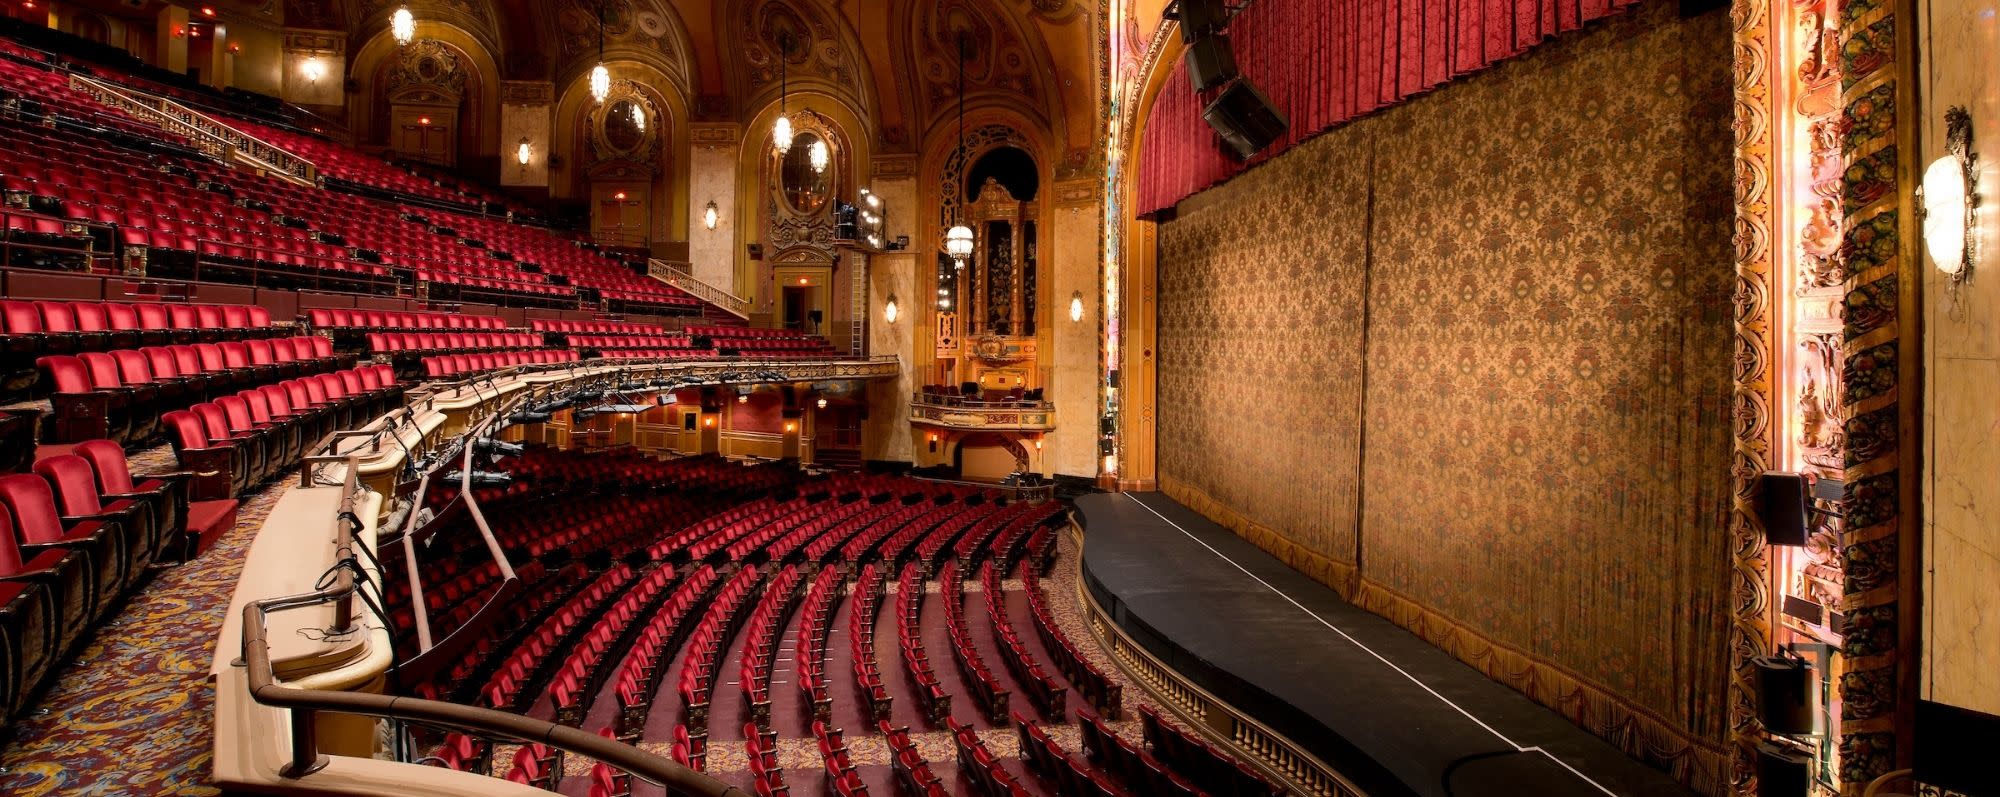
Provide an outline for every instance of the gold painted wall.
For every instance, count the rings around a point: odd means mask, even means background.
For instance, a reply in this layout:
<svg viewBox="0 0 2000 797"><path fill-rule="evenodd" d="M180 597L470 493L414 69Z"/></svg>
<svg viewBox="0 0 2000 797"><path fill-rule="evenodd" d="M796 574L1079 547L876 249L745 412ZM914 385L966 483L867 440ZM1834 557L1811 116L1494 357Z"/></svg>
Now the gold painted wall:
<svg viewBox="0 0 2000 797"><path fill-rule="evenodd" d="M1710 794L1722 791L1725 705L1732 297L1729 29L1723 11L1683 20L1672 3L1652 3L1503 66L1329 133L1185 203L1159 229L1159 463L1163 488L1351 597Z"/></svg>

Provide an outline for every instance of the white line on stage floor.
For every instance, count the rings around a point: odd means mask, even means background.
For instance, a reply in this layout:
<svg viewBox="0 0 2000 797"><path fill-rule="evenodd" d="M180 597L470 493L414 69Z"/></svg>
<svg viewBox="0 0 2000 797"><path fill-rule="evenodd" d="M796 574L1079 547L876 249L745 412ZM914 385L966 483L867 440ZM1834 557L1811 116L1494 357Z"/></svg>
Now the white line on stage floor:
<svg viewBox="0 0 2000 797"><path fill-rule="evenodd" d="M1178 530L1186 536L1267 589L1278 595L1309 616L1347 641L1375 658L1477 725L1519 752L1540 754L1603 793L1614 797L1618 795L1539 746L1523 746L1498 731L1464 708L1453 702L1404 669L1351 636L1343 630L1301 604L1286 593L1260 578L1235 560L1211 546L1131 493L1122 494Z"/></svg>

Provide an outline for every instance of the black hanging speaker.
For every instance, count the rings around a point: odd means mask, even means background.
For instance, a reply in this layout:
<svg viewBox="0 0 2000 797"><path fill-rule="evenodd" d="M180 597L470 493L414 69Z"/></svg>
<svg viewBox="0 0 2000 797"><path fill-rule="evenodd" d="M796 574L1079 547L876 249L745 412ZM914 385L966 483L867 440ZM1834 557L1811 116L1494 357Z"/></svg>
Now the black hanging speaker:
<svg viewBox="0 0 2000 797"><path fill-rule="evenodd" d="M1203 117L1218 134L1227 148L1238 160L1248 160L1282 136L1288 127L1288 122L1266 97L1245 80L1232 80L1204 110Z"/></svg>
<svg viewBox="0 0 2000 797"><path fill-rule="evenodd" d="M1193 90L1197 92L1204 92L1224 83L1237 75L1237 66L1227 34L1216 33L1189 43L1183 57Z"/></svg>
<svg viewBox="0 0 2000 797"><path fill-rule="evenodd" d="M1757 492L1757 513L1765 528L1768 544L1797 546L1806 544L1808 532L1808 501L1809 485L1804 474L1790 472L1768 471L1760 475Z"/></svg>
<svg viewBox="0 0 2000 797"><path fill-rule="evenodd" d="M1178 0L1174 13L1179 21L1179 28L1183 41L1190 44L1222 29L1227 23L1229 16L1223 0Z"/></svg>
<svg viewBox="0 0 2000 797"><path fill-rule="evenodd" d="M1805 659L1786 656L1770 656L1753 659L1752 664L1756 671L1756 702L1760 719L1770 732L1785 735L1813 734L1815 714L1812 702L1812 667Z"/></svg>
<svg viewBox="0 0 2000 797"><path fill-rule="evenodd" d="M1809 792L1811 760L1805 753L1768 742L1761 742L1757 749L1757 772L1758 778L1757 793L1759 797L1805 797Z"/></svg>

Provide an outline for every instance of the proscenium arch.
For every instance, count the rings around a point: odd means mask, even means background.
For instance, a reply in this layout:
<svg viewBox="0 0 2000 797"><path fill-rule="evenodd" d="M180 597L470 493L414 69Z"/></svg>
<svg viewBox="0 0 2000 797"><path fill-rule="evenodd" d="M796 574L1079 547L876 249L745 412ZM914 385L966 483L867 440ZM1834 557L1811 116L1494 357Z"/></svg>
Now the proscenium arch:
<svg viewBox="0 0 2000 797"><path fill-rule="evenodd" d="M469 156L479 158L497 158L500 120L500 72L494 56L476 36L452 24L420 18L416 25L416 38L438 40L465 54L470 62L464 65L470 71L476 73L480 84L475 106L481 123L481 132L473 152L461 153L461 163ZM372 98L383 91L384 87L373 85L375 76L385 62L398 56L400 47L385 26L361 47L349 62L349 75L359 88L348 97L349 124L358 142L372 141L384 120L375 119Z"/></svg>
<svg viewBox="0 0 2000 797"><path fill-rule="evenodd" d="M756 265L748 256L747 245L760 239L765 195L760 184L772 127L779 113L779 99L774 95L745 124L735 166L735 239L731 256L734 261L734 292L751 301L754 309L763 300L771 298L774 287L758 284ZM838 132L848 149L844 154L855 186L866 186L871 179L876 131L864 115L841 96L815 91L793 91L784 101L786 112L809 110L824 116Z"/></svg>
<svg viewBox="0 0 2000 797"><path fill-rule="evenodd" d="M640 85L660 104L662 128L669 136L661 150L666 166L652 198L656 216L651 228L670 240L684 241L688 239L691 143L689 126L690 112L686 96L665 74L648 64L629 61L611 61L606 64L614 80L625 79ZM577 133L585 116L595 108L596 101L589 93L588 74L586 70L561 85L553 115L550 152L567 154L575 151ZM589 166L566 157L560 166L551 165L550 190L556 198L575 198L570 192L571 186L580 183L576 176ZM667 213L665 220L657 218L658 213Z"/></svg>
<svg viewBox="0 0 2000 797"><path fill-rule="evenodd" d="M1122 480L1152 482L1157 476L1156 436L1157 378L1146 352L1155 350L1156 321L1152 296L1157 282L1155 221L1137 218L1132 212L1137 189L1137 172L1151 111L1183 51L1177 23L1166 20L1156 32L1126 96L1118 98L1121 113L1120 140L1112 143L1118 150L1121 166L1114 186L1120 217L1108 221L1118 229L1119 316L1119 361L1125 369L1138 368L1139 373L1121 374L1121 383L1129 388L1122 392L1118 422L1118 472Z"/></svg>

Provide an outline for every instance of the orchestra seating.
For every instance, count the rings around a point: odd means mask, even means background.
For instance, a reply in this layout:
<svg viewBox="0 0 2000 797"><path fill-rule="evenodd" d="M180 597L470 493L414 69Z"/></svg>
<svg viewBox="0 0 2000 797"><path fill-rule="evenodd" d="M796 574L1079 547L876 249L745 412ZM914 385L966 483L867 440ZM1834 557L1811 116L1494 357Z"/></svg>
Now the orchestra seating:
<svg viewBox="0 0 2000 797"><path fill-rule="evenodd" d="M1062 505L1008 500L997 492L880 474L842 473L815 476L779 463L741 464L711 456L657 459L626 449L563 451L535 445L491 464L513 482L479 487L474 494L509 560L547 566L511 598L527 608L492 613L489 628L461 625L501 593L497 565L450 493L429 502L443 509L419 569L427 616L480 640L416 691L529 714L633 743L659 744L681 763L702 769L716 744L740 745L749 771L725 776L754 794L951 794L962 788L924 759L904 721L951 733L957 752L956 773L984 794L1216 794L1161 753L1117 740L1095 707L1117 707L1116 690L1067 675L1066 659L1088 662L1055 624L1037 579L1048 564ZM389 560L387 600L399 646L408 649L415 612L404 566ZM485 754L456 737L438 739L434 763L485 772ZM548 783L554 762L538 751L519 755L503 775L521 782ZM780 741L807 740L819 752L817 766L780 766ZM1082 752L1064 752L1042 724L1074 722L1084 731ZM613 771L570 781L590 793L621 793ZM1179 735L1164 743L1200 750L1203 772L1235 763ZM888 768L865 766L853 751L863 737L890 755ZM944 672L930 658L927 640L950 645L961 673ZM995 753L981 732L1018 734L1022 752ZM894 623L896 656L877 644L878 623ZM981 592L982 612L966 611L967 592Z"/></svg>

